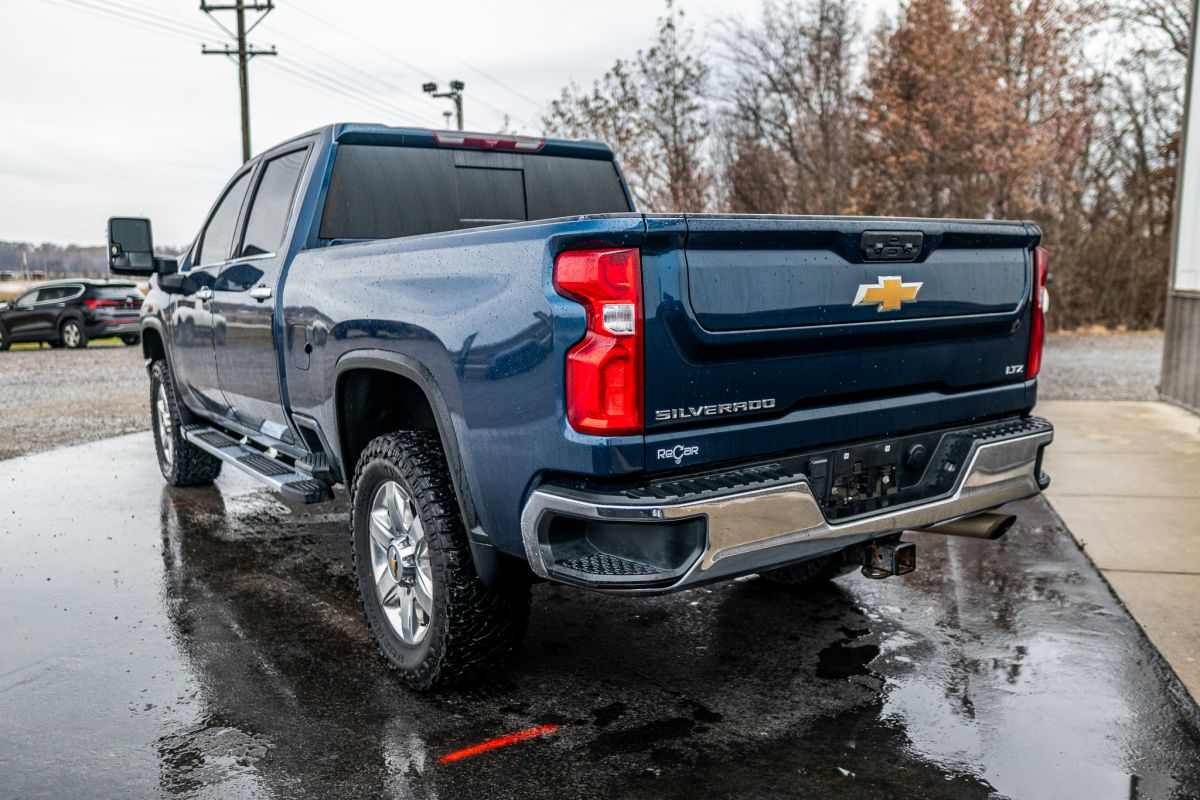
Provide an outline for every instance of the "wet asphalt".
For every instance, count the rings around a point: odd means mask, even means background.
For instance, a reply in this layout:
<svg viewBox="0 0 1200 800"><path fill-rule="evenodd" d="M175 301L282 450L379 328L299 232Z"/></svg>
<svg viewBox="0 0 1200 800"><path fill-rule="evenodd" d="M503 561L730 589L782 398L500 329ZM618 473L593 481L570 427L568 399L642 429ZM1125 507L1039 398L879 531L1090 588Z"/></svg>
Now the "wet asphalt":
<svg viewBox="0 0 1200 800"><path fill-rule="evenodd" d="M655 599L620 599L549 585L536 586L529 637L512 667L480 687L417 695L394 683L367 640L347 563L348 542L341 498L319 507L290 507L242 476L227 472L212 489L169 490L156 470L150 433L142 433L0 462L0 797L413 798L591 797L1188 798L1200 797L1200 712L1042 500L1022 503L1020 526L998 544L918 534L918 572L878 583L850 575L814 592L780 589L755 578ZM448 764L441 757L484 740L541 725L559 725L554 732Z"/></svg>

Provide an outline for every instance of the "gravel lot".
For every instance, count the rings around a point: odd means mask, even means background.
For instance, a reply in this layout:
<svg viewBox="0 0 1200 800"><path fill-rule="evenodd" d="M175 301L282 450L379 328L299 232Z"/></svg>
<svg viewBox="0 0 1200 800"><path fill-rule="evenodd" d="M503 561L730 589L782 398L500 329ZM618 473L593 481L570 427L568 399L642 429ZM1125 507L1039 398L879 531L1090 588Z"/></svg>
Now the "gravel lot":
<svg viewBox="0 0 1200 800"><path fill-rule="evenodd" d="M96 344L83 351L57 350L17 350L0 354L0 459L149 428L148 385L140 348ZM1156 400L1161 363L1163 338L1161 334L1053 335L1048 342L1041 379L1040 398L1045 399Z"/></svg>
<svg viewBox="0 0 1200 800"><path fill-rule="evenodd" d="M0 459L108 437L149 428L148 383L140 347L117 345L92 345L84 350L50 349L26 349L0 353Z"/></svg>
<svg viewBox="0 0 1200 800"><path fill-rule="evenodd" d="M1080 400L1154 401L1158 399L1158 386L1163 356L1163 336L1160 332L1099 335L1056 335L1049 338L1045 352L1043 368L1039 377L1039 400Z"/></svg>

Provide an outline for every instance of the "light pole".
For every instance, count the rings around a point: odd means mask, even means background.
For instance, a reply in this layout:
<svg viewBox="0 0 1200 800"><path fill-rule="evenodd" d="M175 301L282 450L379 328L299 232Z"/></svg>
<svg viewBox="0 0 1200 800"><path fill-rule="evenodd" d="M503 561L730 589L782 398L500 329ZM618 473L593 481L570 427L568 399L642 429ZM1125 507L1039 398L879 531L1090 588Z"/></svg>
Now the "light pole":
<svg viewBox="0 0 1200 800"><path fill-rule="evenodd" d="M457 127L461 132L464 128L463 111L463 92L466 84L459 80L454 80L449 83L450 91L438 93L438 84L434 82L425 83L422 87L423 91L435 98L448 98L452 100L455 106Z"/></svg>

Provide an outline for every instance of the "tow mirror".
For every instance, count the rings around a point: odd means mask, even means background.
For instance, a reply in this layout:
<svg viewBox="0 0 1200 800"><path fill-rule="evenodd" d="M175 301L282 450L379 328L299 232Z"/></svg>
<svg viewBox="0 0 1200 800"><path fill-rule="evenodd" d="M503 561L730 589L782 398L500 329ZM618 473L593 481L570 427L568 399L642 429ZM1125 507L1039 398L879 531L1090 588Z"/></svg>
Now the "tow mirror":
<svg viewBox="0 0 1200 800"><path fill-rule="evenodd" d="M110 271L119 275L150 276L158 270L153 251L153 244L150 220L143 218L123 218L115 217L108 220L108 258Z"/></svg>

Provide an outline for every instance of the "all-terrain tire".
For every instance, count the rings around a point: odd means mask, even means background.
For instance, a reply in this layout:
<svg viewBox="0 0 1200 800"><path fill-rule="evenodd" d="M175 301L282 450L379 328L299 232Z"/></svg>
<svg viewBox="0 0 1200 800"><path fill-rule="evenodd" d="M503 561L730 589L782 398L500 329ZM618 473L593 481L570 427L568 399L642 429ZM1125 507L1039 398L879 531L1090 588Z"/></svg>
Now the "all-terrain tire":
<svg viewBox="0 0 1200 800"><path fill-rule="evenodd" d="M781 568L760 573L760 578L770 583L797 588L809 588L819 586L862 567L862 546L853 546L842 551L786 566Z"/></svg>
<svg viewBox="0 0 1200 800"><path fill-rule="evenodd" d="M179 487L211 484L220 474L222 463L219 459L199 449L186 440L183 434L184 425L191 421L191 415L179 399L169 365L165 360L156 360L150 369L150 403L158 462L163 476L170 485Z"/></svg>
<svg viewBox="0 0 1200 800"><path fill-rule="evenodd" d="M404 684L419 691L476 679L503 665L519 645L527 626L530 602L529 582L516 581L489 589L478 577L440 439L434 431L395 432L372 440L359 458L351 487L351 541L354 573L368 628L384 660ZM423 640L413 644L405 643L388 619L377 591L371 550L370 511L378 490L388 481L396 482L409 496L427 542L432 582L433 608Z"/></svg>

